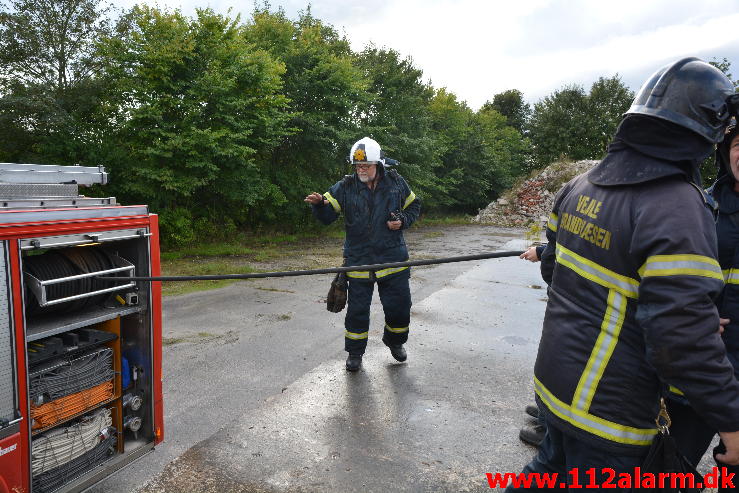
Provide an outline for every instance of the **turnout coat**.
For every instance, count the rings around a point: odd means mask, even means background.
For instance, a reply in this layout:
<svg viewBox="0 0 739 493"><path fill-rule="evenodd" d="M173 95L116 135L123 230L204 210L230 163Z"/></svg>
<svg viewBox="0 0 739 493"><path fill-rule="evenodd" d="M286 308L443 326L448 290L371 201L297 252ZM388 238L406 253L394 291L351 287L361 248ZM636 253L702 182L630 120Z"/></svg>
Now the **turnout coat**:
<svg viewBox="0 0 739 493"><path fill-rule="evenodd" d="M347 266L362 265L408 261L408 252L402 230L411 226L417 219L420 213L420 200L410 188L405 180L394 170L385 170L379 165L381 177L373 190L359 180L356 174L348 175L334 185L323 195L328 203L313 206L313 215L324 224L330 224L343 214L346 235L343 252ZM387 226L392 211L403 222L400 230L390 230ZM383 269L375 273L377 280L409 268L407 267L392 269ZM371 279L370 273L365 271L349 271L348 277L358 279Z"/></svg>
<svg viewBox="0 0 739 493"><path fill-rule="evenodd" d="M599 167L573 179L557 194L547 228L548 245L542 256L542 275L551 285L535 372L535 389L538 401L546 407L552 425L589 443L617 454L643 454L656 433L655 423L661 393L668 387L680 389L702 417L720 431L739 431L739 388L718 331L719 321L714 301L721 291L725 280L717 258L716 234L710 198L681 168L626 148L605 157L615 170L613 161L639 179L604 178Z"/></svg>

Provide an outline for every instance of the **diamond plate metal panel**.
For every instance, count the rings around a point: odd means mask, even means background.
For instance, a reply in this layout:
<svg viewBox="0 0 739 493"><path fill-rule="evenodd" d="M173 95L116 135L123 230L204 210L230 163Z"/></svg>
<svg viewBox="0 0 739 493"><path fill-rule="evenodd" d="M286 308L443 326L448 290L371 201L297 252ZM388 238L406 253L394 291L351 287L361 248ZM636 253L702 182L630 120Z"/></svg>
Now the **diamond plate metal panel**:
<svg viewBox="0 0 739 493"><path fill-rule="evenodd" d="M14 352L8 292L8 268L6 256L6 242L0 242L0 366L0 419L13 420L15 416L16 405L15 386Z"/></svg>
<svg viewBox="0 0 739 493"><path fill-rule="evenodd" d="M0 183L0 198L56 197L79 197L78 185L74 184L21 184L15 183L11 184L5 183Z"/></svg>

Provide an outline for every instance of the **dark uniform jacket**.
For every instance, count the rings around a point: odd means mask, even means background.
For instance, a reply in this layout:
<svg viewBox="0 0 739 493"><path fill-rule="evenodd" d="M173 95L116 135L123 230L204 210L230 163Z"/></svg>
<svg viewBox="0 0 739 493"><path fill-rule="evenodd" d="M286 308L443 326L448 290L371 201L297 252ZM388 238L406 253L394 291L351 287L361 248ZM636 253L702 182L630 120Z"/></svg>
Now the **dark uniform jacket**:
<svg viewBox="0 0 739 493"><path fill-rule="evenodd" d="M718 214L716 227L718 239L718 259L724 275L725 285L716 303L721 317L731 319L722 336L727 350L727 355L734 367L735 374L739 375L739 194L733 190L734 182L728 175L724 174L709 191L718 204Z"/></svg>
<svg viewBox="0 0 739 493"><path fill-rule="evenodd" d="M410 227L420 214L420 201L412 191L405 180L394 170L386 171L379 167L382 175L373 191L359 179L355 174L346 176L330 188L323 196L328 201L327 205L313 206L313 213L323 224L331 224L339 215L343 214L346 232L343 254L348 266L408 261L408 252L402 230ZM403 223L400 230L390 230L387 226L391 212L396 212ZM378 270L375 275L378 279L406 269L404 268ZM371 275L367 272L351 271L347 275L352 278L369 279Z"/></svg>
<svg viewBox="0 0 739 493"><path fill-rule="evenodd" d="M692 183L690 172L676 164L656 159L623 145L613 147L601 165L567 183L556 197L547 230L549 243L542 257L542 275L551 285L535 372L535 389L538 398L548 410L552 425L595 446L620 454L643 454L656 433L655 424L661 390L669 384L682 390L695 409L720 431L739 431L739 388L718 332L719 320L714 300L723 287L723 275L716 258L716 232L707 198L700 187Z"/></svg>

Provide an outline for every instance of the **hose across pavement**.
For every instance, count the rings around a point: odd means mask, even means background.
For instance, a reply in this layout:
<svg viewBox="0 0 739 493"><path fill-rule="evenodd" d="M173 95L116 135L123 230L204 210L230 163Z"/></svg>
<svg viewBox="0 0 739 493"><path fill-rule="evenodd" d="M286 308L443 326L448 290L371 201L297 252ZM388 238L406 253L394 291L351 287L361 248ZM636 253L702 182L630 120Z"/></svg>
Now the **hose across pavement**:
<svg viewBox="0 0 739 493"><path fill-rule="evenodd" d="M352 271L376 271L384 269L428 265L509 257L522 255L523 251L505 251L498 252L452 257L438 259L418 260L378 264L338 267L322 269L290 271L258 273L186 276L145 276L117 277L97 276L97 279L114 282L143 281L150 282L165 281L169 282L178 281L223 280L280 277L288 277L338 273Z"/></svg>

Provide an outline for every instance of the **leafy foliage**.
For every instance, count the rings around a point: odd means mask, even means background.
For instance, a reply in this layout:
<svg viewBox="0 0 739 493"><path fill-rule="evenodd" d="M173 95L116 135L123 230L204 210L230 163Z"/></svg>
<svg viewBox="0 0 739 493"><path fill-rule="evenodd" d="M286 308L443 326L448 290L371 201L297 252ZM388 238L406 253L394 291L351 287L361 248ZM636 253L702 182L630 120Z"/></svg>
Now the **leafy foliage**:
<svg viewBox="0 0 739 493"><path fill-rule="evenodd" d="M529 124L530 137L533 144L533 159L538 166L543 166L563 157L575 160L586 159L598 159L603 156L623 114L628 108L634 96L633 92L624 86L619 75L608 78L599 78L591 87L590 92L586 94L582 86L570 85L556 91L536 104Z"/></svg>
<svg viewBox="0 0 739 493"><path fill-rule="evenodd" d="M241 36L236 20L216 14L210 9L198 10L196 19L189 19L177 12L165 12L146 7L136 7L128 16L128 28L118 36L105 40L100 47L109 88L105 111L111 116L111 131L118 146L126 150L126 160L117 160L111 170L116 185L125 196L148 202L157 210L173 210L183 207L202 215L207 209L245 220L251 207L278 191L260 170L257 156L270 150L285 132L287 99L281 94L284 65L274 59L266 52L252 46Z"/></svg>
<svg viewBox="0 0 739 493"><path fill-rule="evenodd" d="M124 203L147 203L160 214L165 243L180 247L201 239L230 238L245 230L276 224L287 230L314 225L302 199L308 192L325 190L347 172L346 155L352 143L366 135L380 142L387 156L399 160L399 168L429 212L474 213L537 166L544 166L564 155L572 159L601 157L633 95L617 76L597 80L587 93L581 86L564 86L530 107L519 90L511 89L498 94L476 111L446 88L432 87L412 59L393 50L370 45L355 53L344 35L311 14L310 7L293 19L265 4L257 5L248 19L203 8L190 18L181 12L141 5L122 13L96 0L0 0L0 161L66 164L104 164L111 174L111 185L92 193L114 194ZM730 63L725 59L714 63L728 74Z"/></svg>
<svg viewBox="0 0 739 493"><path fill-rule="evenodd" d="M495 110L506 117L508 125L519 131L520 133L524 133L531 111L529 104L525 102L522 91L511 89L495 95L492 102L485 103L484 108L490 108Z"/></svg>
<svg viewBox="0 0 739 493"><path fill-rule="evenodd" d="M0 146L0 159L7 161L30 162L52 162L58 164L71 164L89 161L89 150L95 131L92 115L96 110L101 86L96 76L99 69L99 60L95 55L95 39L108 36L113 31L108 16L112 11L111 6L102 6L100 0L12 0L7 4L0 3L0 133L3 137L4 145Z"/></svg>
<svg viewBox="0 0 739 493"><path fill-rule="evenodd" d="M367 82L366 97L357 115L360 128L358 135L368 135L380 142L386 155L401 162L400 171L413 185L415 192L421 196L437 196L444 189L438 175L441 164L435 137L431 129L432 121L430 103L434 95L434 89L422 81L422 71L414 66L411 58L402 59L397 51L370 46L355 56L355 64ZM354 142L350 141L344 144L347 149Z"/></svg>
<svg viewBox="0 0 739 493"><path fill-rule="evenodd" d="M723 57L721 61L720 61L715 58L708 62L723 72L733 83L737 92L739 92L739 79L734 80L731 71L731 62L727 58Z"/></svg>
<svg viewBox="0 0 739 493"><path fill-rule="evenodd" d="M326 190L327 176L336 180L349 142L357 135L359 126L354 117L366 98L366 80L356 71L348 41L333 29L312 16L309 10L300 14L296 21L290 21L281 10L274 13L263 7L255 10L252 21L244 26L242 34L247 43L266 51L285 66L283 93L289 102L286 110L289 114L288 129L272 148L262 155L261 172L263 177L273 185L274 193L259 202L251 221L276 221L296 223L308 219L302 199L310 190Z"/></svg>

